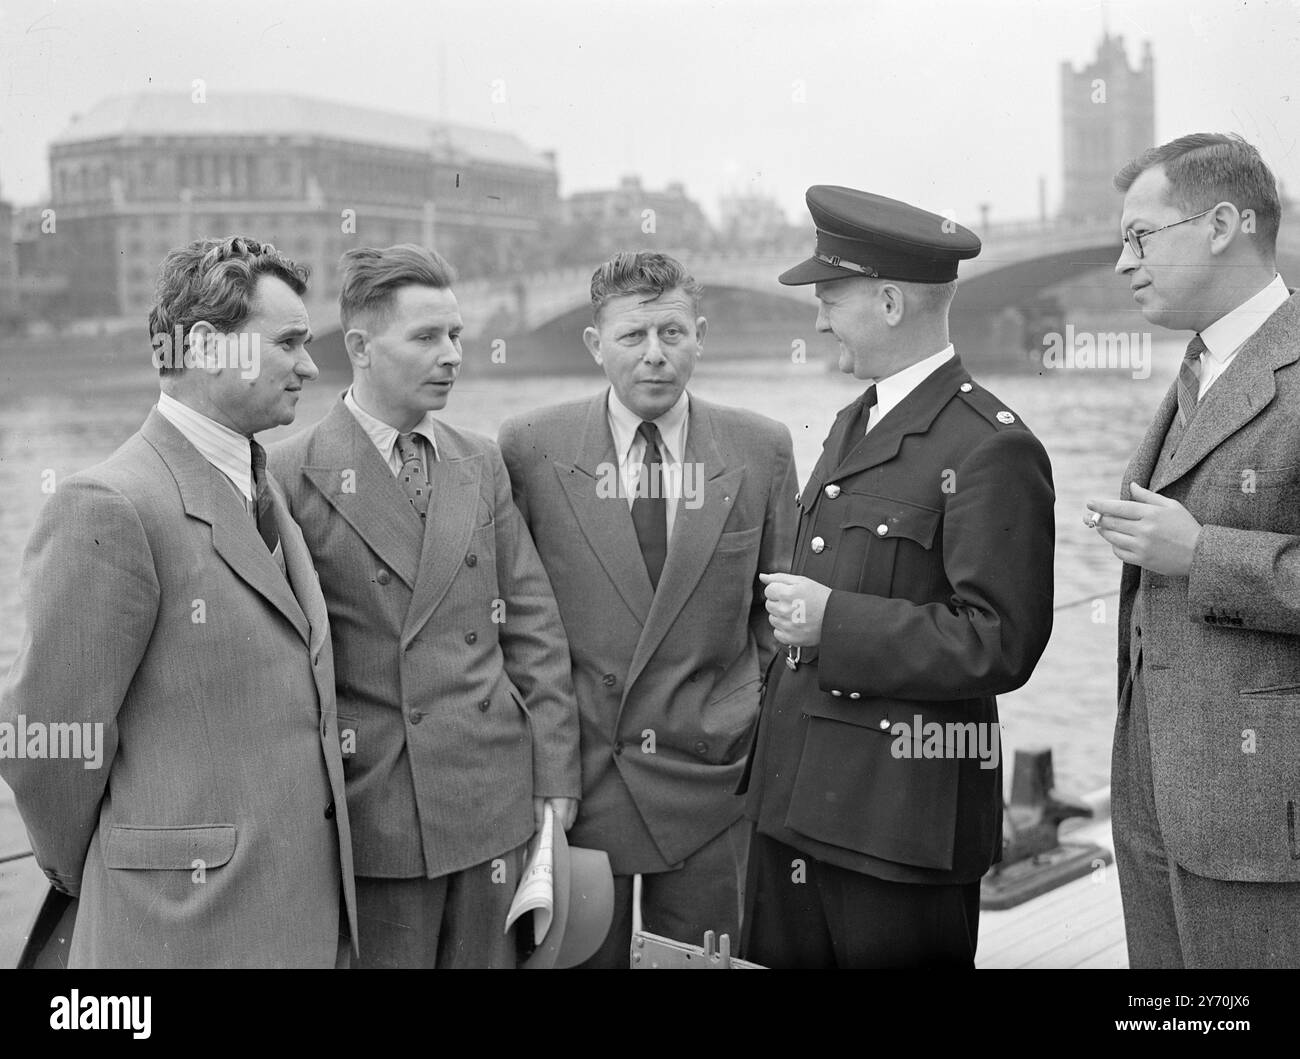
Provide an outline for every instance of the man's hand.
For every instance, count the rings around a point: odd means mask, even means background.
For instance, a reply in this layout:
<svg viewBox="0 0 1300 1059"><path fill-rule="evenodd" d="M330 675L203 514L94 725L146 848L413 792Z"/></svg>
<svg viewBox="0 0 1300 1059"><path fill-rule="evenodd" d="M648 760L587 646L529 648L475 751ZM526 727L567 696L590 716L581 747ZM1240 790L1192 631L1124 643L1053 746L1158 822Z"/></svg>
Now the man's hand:
<svg viewBox="0 0 1300 1059"><path fill-rule="evenodd" d="M554 812L556 821L567 833L576 819L579 803L578 799L562 797L552 798L533 797L535 832L541 832L543 824L545 806L550 805Z"/></svg>
<svg viewBox="0 0 1300 1059"><path fill-rule="evenodd" d="M814 646L820 642L824 612L831 591L828 587L802 576L780 573L758 575L765 586L766 607L776 640L783 645Z"/></svg>
<svg viewBox="0 0 1300 1059"><path fill-rule="evenodd" d="M1110 544L1115 555L1122 560L1160 574L1183 577L1188 576L1201 526L1180 503L1135 484L1130 484L1131 501L1105 500L1088 502L1087 507L1101 516L1095 529Z"/></svg>

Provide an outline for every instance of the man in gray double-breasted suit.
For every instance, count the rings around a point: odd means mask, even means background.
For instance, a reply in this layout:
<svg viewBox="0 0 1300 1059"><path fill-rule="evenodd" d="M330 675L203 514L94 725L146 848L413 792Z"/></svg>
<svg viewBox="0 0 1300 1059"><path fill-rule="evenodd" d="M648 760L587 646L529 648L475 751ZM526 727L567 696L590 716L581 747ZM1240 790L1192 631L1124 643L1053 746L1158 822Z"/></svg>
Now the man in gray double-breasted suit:
<svg viewBox="0 0 1300 1059"><path fill-rule="evenodd" d="M1121 500L1090 502L1099 531L1124 562L1119 629L1119 703L1112 778L1113 823L1131 966L1295 966L1300 964L1300 507L1300 303L1275 272L1274 252L1280 209L1273 177L1253 147L1236 137L1197 133L1150 150L1119 174L1126 244L1116 266L1148 321L1161 326L1195 331L1181 369L1124 476Z"/></svg>
<svg viewBox="0 0 1300 1059"><path fill-rule="evenodd" d="M270 459L311 551L330 613L349 804L353 819L362 967L514 967L515 931L505 932L506 913L519 880L523 851L549 800L562 826L571 824L579 792L578 729L565 637L549 581L511 497L510 481L495 442L437 420L431 413L444 407L461 363L461 321L448 264L423 246L403 245L380 250L359 248L345 255L341 307L354 384L317 425L271 448Z"/></svg>

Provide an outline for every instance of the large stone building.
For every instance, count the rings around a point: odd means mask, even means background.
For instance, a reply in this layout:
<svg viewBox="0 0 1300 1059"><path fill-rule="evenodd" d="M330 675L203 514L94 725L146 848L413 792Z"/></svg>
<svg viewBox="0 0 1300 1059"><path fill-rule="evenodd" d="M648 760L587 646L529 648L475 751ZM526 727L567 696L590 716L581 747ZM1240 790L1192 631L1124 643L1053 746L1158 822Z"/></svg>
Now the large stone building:
<svg viewBox="0 0 1300 1059"><path fill-rule="evenodd" d="M701 207L687 195L683 183L671 182L662 192L645 189L638 176L624 176L616 188L576 192L564 201L565 216L583 262L622 249L639 248L710 249L714 240L713 229Z"/></svg>
<svg viewBox="0 0 1300 1059"><path fill-rule="evenodd" d="M19 314L19 298L18 275L13 207L0 197L0 334L15 325Z"/></svg>
<svg viewBox="0 0 1300 1059"><path fill-rule="evenodd" d="M1143 43L1141 66L1131 69L1122 37L1106 34L1102 38L1094 62L1077 71L1068 61L1061 64L1061 86L1064 183L1061 216L1067 220L1093 220L1115 216L1116 196L1112 183L1115 173L1128 161L1155 143L1154 60L1150 41Z"/></svg>
<svg viewBox="0 0 1300 1059"><path fill-rule="evenodd" d="M167 249L197 237L245 234L266 240L312 267L317 296L336 294L338 256L351 246L415 241L436 247L467 277L536 267L544 228L559 215L558 184L554 154L533 151L512 134L285 94L213 94L201 102L184 93L144 93L107 99L73 122L51 145L49 160L54 231L42 233L67 280L62 314L72 317L140 315L151 307L158 266Z"/></svg>

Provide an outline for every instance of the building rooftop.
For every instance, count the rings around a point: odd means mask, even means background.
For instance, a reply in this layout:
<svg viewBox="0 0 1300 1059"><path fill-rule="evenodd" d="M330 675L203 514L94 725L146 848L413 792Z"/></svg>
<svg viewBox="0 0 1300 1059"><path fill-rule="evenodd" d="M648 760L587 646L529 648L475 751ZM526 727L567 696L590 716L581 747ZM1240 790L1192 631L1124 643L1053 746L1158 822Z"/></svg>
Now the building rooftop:
<svg viewBox="0 0 1300 1059"><path fill-rule="evenodd" d="M52 143L57 146L124 137L218 136L291 136L342 141L426 152L449 162L463 159L550 172L554 165L546 156L530 148L512 132L434 121L406 114L291 94L211 92L204 103L195 103L187 92L143 92L105 98L83 115L78 115Z"/></svg>

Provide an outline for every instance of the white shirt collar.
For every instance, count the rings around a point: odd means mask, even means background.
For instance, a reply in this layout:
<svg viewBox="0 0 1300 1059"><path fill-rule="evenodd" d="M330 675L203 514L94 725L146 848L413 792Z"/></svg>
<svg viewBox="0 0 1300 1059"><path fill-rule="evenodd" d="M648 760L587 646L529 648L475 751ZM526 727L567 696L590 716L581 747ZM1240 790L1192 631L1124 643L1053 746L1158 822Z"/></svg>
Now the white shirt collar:
<svg viewBox="0 0 1300 1059"><path fill-rule="evenodd" d="M942 350L887 377L876 381L876 407L871 416L872 426L901 402L928 377L942 365L956 355L951 343Z"/></svg>
<svg viewBox="0 0 1300 1059"><path fill-rule="evenodd" d="M157 403L158 412L182 433L185 437L211 465L226 475L249 502L253 500L250 439L162 392Z"/></svg>
<svg viewBox="0 0 1300 1059"><path fill-rule="evenodd" d="M399 431L362 408L355 399L352 388L350 386L344 397L344 403L374 444L386 463L392 464ZM419 434L429 442L434 460L439 459L434 428L434 418L431 412L426 412L424 416L411 432Z"/></svg>
<svg viewBox="0 0 1300 1059"><path fill-rule="evenodd" d="M1275 274L1274 278L1260 291L1207 327L1200 333L1209 355L1217 361L1223 361L1236 352L1290 296L1286 286L1279 274Z"/></svg>
<svg viewBox="0 0 1300 1059"><path fill-rule="evenodd" d="M677 401L664 413L652 421L658 428L666 453L668 463L680 463L683 458L687 427L688 395L684 388ZM620 462L625 461L635 439L642 419L619 400L612 387L608 392L608 414L616 452Z"/></svg>

